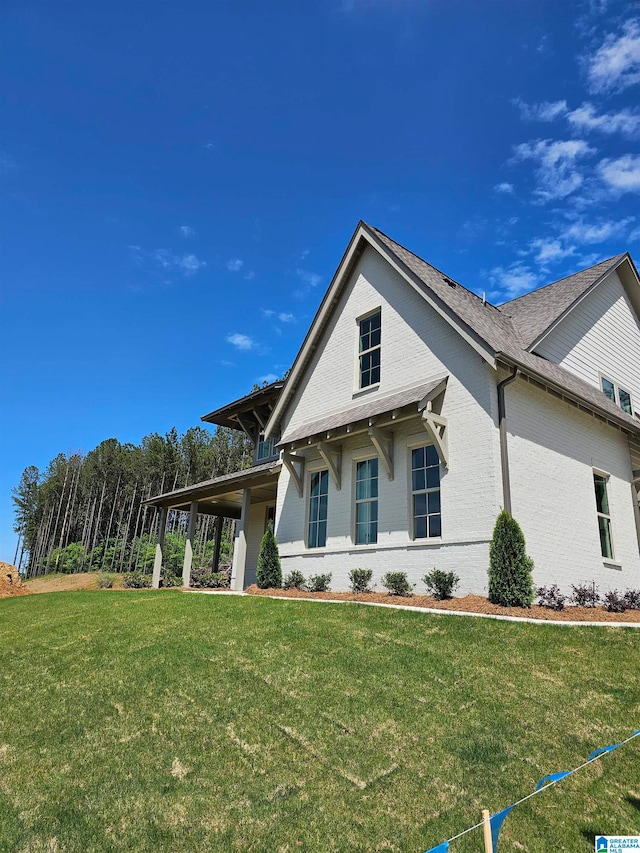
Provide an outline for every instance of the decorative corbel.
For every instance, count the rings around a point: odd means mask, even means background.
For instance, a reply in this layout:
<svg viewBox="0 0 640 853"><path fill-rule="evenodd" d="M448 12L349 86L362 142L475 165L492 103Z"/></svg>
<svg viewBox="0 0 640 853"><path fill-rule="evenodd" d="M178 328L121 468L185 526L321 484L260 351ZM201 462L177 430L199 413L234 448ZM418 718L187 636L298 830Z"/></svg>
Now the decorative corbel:
<svg viewBox="0 0 640 853"><path fill-rule="evenodd" d="M299 497L303 497L304 468L305 464L305 457L286 451L282 453L282 460L289 472L296 486Z"/></svg>
<svg viewBox="0 0 640 853"><path fill-rule="evenodd" d="M318 452L330 471L337 491L341 489L341 474L342 452L341 446L337 448L332 448L319 440L316 445Z"/></svg>
<svg viewBox="0 0 640 853"><path fill-rule="evenodd" d="M422 413L423 425L432 439L437 449L440 460L443 465L448 469L448 422L447 418L436 414L432 411L431 402L428 402L426 409Z"/></svg>
<svg viewBox="0 0 640 853"><path fill-rule="evenodd" d="M389 481L394 479L393 447L393 433L379 428L371 424L368 429L368 434L387 472Z"/></svg>
<svg viewBox="0 0 640 853"><path fill-rule="evenodd" d="M256 425L254 422L244 419L241 415L237 415L236 418L240 426L250 440L255 446L257 443L257 434Z"/></svg>

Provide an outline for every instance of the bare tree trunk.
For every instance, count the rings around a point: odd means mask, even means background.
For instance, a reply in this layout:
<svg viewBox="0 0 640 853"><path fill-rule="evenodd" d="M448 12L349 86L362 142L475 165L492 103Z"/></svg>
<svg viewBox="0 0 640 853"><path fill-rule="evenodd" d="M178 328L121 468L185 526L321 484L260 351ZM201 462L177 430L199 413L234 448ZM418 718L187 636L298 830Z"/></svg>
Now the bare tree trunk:
<svg viewBox="0 0 640 853"><path fill-rule="evenodd" d="M89 563L89 569L91 569L93 562L93 558L100 525L104 497L106 486L106 478L103 483L95 529L93 536L91 552Z"/></svg>
<svg viewBox="0 0 640 853"><path fill-rule="evenodd" d="M116 506L118 499L121 475L119 475L117 483L107 530L107 533L105 541L105 546L103 549L100 571L102 571L104 567L106 552L108 548L111 529Z"/></svg>
<svg viewBox="0 0 640 853"><path fill-rule="evenodd" d="M63 501L64 497L69 469L69 465L67 462L67 467L63 484L63 489L61 495L55 524L53 534L53 539L55 542L55 538L58 527L58 523ZM46 574L49 571L50 559L51 554L49 552L47 563ZM54 568L57 568L58 563L59 559L59 553L56 557L56 563Z"/></svg>

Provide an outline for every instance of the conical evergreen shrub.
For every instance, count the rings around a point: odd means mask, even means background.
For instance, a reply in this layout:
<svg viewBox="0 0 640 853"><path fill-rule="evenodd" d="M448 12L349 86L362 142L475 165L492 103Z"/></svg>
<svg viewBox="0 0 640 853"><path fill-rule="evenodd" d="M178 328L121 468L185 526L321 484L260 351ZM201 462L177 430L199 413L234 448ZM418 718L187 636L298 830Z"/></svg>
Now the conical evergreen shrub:
<svg viewBox="0 0 640 853"><path fill-rule="evenodd" d="M489 586L489 600L503 606L511 606L530 607L534 597L534 590L532 577L533 561L526 553L525 537L518 523L509 512L503 510L497 518L490 547Z"/></svg>
<svg viewBox="0 0 640 853"><path fill-rule="evenodd" d="M282 572L277 543L273 530L273 526L270 521L261 542L257 564L256 577L256 582L259 588L280 588L282 585Z"/></svg>

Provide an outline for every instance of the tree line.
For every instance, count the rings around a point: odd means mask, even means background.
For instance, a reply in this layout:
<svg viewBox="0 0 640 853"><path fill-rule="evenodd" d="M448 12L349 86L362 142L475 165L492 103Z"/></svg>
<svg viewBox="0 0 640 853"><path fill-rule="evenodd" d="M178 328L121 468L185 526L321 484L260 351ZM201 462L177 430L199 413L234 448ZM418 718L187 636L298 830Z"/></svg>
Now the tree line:
<svg viewBox="0 0 640 853"><path fill-rule="evenodd" d="M105 440L89 453L58 454L42 472L35 466L27 466L13 492L15 518L14 527L18 540L14 561L23 574L32 577L55 571L149 571L153 563L157 533L157 508L142 505L150 497L248 467L252 459L252 447L245 435L239 431L218 427L213 434L198 425L181 435L174 428L164 435L153 433L143 438L139 445L120 443L115 437ZM167 569L180 573L187 525L187 513L176 511L169 514L167 532ZM194 565L208 565L213 555L214 517L199 515L194 546ZM222 561L229 560L234 522L226 518L223 529Z"/></svg>

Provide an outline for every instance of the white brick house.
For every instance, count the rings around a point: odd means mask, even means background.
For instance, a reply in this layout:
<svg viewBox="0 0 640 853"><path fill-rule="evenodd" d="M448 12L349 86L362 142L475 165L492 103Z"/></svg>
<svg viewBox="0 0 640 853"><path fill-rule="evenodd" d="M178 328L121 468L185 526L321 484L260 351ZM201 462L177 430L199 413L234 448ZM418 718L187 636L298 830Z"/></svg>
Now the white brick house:
<svg viewBox="0 0 640 853"><path fill-rule="evenodd" d="M232 585L240 589L254 582L259 541L269 518L274 518L284 574L296 568L306 575L331 572L333 589L348 589L348 572L355 567L372 568L376 580L388 570L404 570L420 590L422 575L434 567L455 571L461 578L459 592L486 593L489 543L499 509L509 508L522 526L535 567L535 584L557 583L567 592L571 583L594 580L604 590L640 586L640 280L628 253L621 255L498 307L490 305L374 228L360 222L286 380L256 392L204 417L207 421L243 429L255 440L255 468L150 500L165 511L178 508L238 518ZM190 556L185 556L185 583L189 578Z"/></svg>

